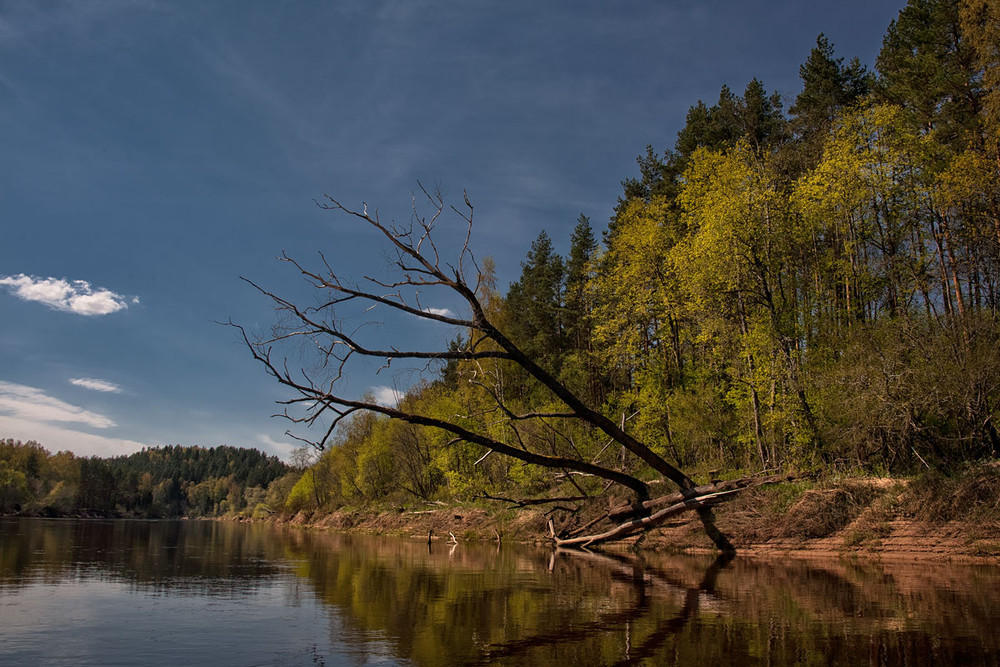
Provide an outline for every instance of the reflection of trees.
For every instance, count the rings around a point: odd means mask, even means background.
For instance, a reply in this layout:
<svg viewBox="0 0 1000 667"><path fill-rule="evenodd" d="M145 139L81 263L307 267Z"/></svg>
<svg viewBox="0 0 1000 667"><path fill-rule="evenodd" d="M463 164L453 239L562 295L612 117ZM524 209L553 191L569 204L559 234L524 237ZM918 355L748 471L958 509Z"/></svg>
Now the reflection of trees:
<svg viewBox="0 0 1000 667"><path fill-rule="evenodd" d="M422 665L479 663L482 659L503 659L494 649L521 638L529 638L522 652L507 651L519 661L547 664L556 657L593 665L593 655L619 656L621 637L605 631L633 615L645 613L645 602L635 597L635 586L615 568L596 568L589 562L561 559L554 572L549 569L551 551L461 543L454 551L436 544L429 554L426 544L338 535L302 534L294 551L319 598L342 612L336 615L352 628L352 636L392 640L398 655ZM574 629L568 638L555 643L552 639L565 634L569 623ZM656 615L668 612L655 604L650 610Z"/></svg>
<svg viewBox="0 0 1000 667"><path fill-rule="evenodd" d="M615 664L633 664L644 659L654 657L669 636L681 630L698 611L701 594L713 594L717 573L733 559L734 553L721 553L706 570L704 576L697 586L688 586L654 567L647 567L642 559L616 554L601 554L569 550L558 550L555 557L586 559L596 567L607 567L613 579L632 586L635 594L635 602L631 607L609 614L605 614L588 623L571 625L553 632L517 639L484 649L480 664L490 664L499 659L513 657L531 649L584 640L596 633L619 632L630 633L630 625L649 615L655 609L651 603L651 590L659 585L667 590L683 591L683 604L675 616L657 622L654 628L637 647L626 649L627 657Z"/></svg>
<svg viewBox="0 0 1000 667"><path fill-rule="evenodd" d="M769 561L738 559L716 577L715 596L727 602L706 612L703 605L698 623L689 623L679 632L672 632L660 651L677 663L700 661L704 664L971 664L996 659L1000 648L994 629L998 620L1000 570L994 567L980 568L934 564L855 562L834 559ZM684 559L666 559L661 567L678 570Z"/></svg>
<svg viewBox="0 0 1000 667"><path fill-rule="evenodd" d="M21 587L40 579L52 584L84 574L127 582L143 590L167 590L190 594L217 593L236 595L258 587L278 573L274 561L281 556L281 544L275 541L273 532L264 527L250 527L220 522L184 521L78 521L23 519L0 521L0 588Z"/></svg>
<svg viewBox="0 0 1000 667"><path fill-rule="evenodd" d="M316 598L330 608L335 642L352 646L355 655L390 654L419 665L484 664L858 664L980 664L1000 657L1000 568L830 560L712 560L708 557L572 552L462 542L456 546L408 541L214 522L133 522L5 520L0 521L0 594L13 587L94 578L125 582L139 589L176 594L242 595L295 572L286 605Z"/></svg>
<svg viewBox="0 0 1000 667"><path fill-rule="evenodd" d="M293 553L302 561L301 571L324 602L338 609L355 636L391 641L398 656L422 665L455 664L858 664L973 664L1000 653L994 630L1000 607L1000 570L909 564L853 564L833 559L814 562L710 559L686 556L567 553L461 543L455 550L436 548L428 555L426 544L301 533Z"/></svg>

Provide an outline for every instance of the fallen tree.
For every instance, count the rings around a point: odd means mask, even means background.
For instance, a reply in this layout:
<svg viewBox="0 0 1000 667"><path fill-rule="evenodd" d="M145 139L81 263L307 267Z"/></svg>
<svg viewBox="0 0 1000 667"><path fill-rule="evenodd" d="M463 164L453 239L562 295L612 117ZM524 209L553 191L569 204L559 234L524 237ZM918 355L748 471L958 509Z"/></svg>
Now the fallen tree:
<svg viewBox="0 0 1000 667"><path fill-rule="evenodd" d="M713 506L730 500L737 494L752 487L794 480L797 475L778 475L764 478L743 478L700 486L665 495L640 503L638 507L634 505L625 505L614 508L582 528L565 534L557 534L553 521L549 521L550 537L559 548L584 548L612 541L622 540L653 529L663 524L667 519L691 510L703 512ZM706 523L705 528L713 542L719 545L720 535L713 525ZM591 531L602 522L610 523L610 528L598 533L588 532L585 536L578 533Z"/></svg>
<svg viewBox="0 0 1000 667"><path fill-rule="evenodd" d="M730 498L750 483L698 487L686 474L627 432L624 417L619 424L589 405L513 341L489 313L484 303L483 273L470 247L474 209L466 195L462 207L447 207L441 194L419 190L430 213L423 216L414 200L410 223L404 226L381 220L378 211L350 209L328 195L318 205L323 209L340 213L370 229L395 253L395 278L387 281L365 276L359 283L340 276L321 255L322 270L312 270L283 253L281 260L291 264L320 295L313 306L302 306L243 278L272 301L283 322L268 336L253 337L241 326L235 324L251 354L273 378L293 392L280 416L307 427L323 425L319 439L288 434L323 451L339 423L357 411L369 411L415 425L439 429L453 435L452 443L463 441L483 447L482 460L494 453L558 472L581 492L570 499L592 498L572 479L575 474L605 479L605 491L615 486L627 489L632 500L603 517L614 525L598 534L570 536L551 534L559 546L578 547L621 539L655 528L666 518L683 511L695 510L718 549L727 552L734 550L727 538L715 528L711 506ZM386 368L394 362L415 363L458 362L466 366L465 380L490 398L495 423L502 423L508 437L495 436L497 429L477 429L457 415L450 419L375 402L374 398L348 396L342 380L351 361L364 358L380 360ZM337 313L356 306L366 311L379 307L403 316L465 332L461 343L444 350L404 349L393 345L380 350L362 341ZM677 493L652 497L650 484L625 469L583 457L574 446L560 453L553 444L547 453L523 435L531 423L556 432L554 422L577 420L603 433L614 444L679 489ZM558 410L519 412L504 395L501 366L517 366L558 400ZM432 234L442 214L458 215L466 235L454 263L443 262ZM290 368L287 358L275 353L283 344L306 340L319 356L312 368ZM420 297L432 291L442 291L462 304L463 314L423 307ZM522 505L559 501L546 498L512 501Z"/></svg>

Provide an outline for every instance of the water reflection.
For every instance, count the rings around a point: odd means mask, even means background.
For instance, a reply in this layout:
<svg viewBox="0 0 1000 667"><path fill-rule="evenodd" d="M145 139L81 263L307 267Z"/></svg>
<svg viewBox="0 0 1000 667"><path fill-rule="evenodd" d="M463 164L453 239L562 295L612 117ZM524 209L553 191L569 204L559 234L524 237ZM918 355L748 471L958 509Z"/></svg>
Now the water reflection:
<svg viewBox="0 0 1000 667"><path fill-rule="evenodd" d="M286 651L271 664L355 664L377 658L390 664L447 665L628 664L993 664L1000 660L1000 567L836 560L795 561L591 553L467 543L452 545L275 528L207 522L150 522L0 521L0 605L24 588L94 580L126 583L129 591L208 600L221 596L270 619L268 641ZM185 623L226 638L225 619L191 603ZM311 604L328 611L309 622L281 623L290 609ZM281 595L263 594L280 583ZM223 655L212 661L231 665Z"/></svg>
<svg viewBox="0 0 1000 667"><path fill-rule="evenodd" d="M167 591L191 594L239 595L259 587L275 577L282 549L271 531L263 527L252 527L205 521L111 521L37 520L0 521L0 591L27 586L39 581L54 583L68 579L96 578L127 583L141 591Z"/></svg>
<svg viewBox="0 0 1000 667"><path fill-rule="evenodd" d="M995 629L1000 621L1000 568L937 564L855 562L836 560L790 561L644 555L639 557L478 546L464 543L452 552L440 546L429 554L421 543L373 540L350 536L302 533L291 537L291 549L303 559L300 574L311 582L318 596L364 630L383 632L397 644L399 655L427 665L448 664L679 664L973 664L997 662L1000 650Z"/></svg>

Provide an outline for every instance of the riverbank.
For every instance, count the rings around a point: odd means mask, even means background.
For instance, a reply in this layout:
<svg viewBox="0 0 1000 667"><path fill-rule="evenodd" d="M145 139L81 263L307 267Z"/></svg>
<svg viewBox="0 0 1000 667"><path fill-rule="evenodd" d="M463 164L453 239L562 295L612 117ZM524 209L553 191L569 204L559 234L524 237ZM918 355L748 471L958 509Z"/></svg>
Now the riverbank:
<svg viewBox="0 0 1000 667"><path fill-rule="evenodd" d="M796 556L832 555L939 561L1000 561L1000 468L991 464L972 468L951 477L927 475L916 479L863 478L789 482L744 491L736 500L716 507L716 523L742 554ZM352 509L272 518L272 522L325 530L348 531L453 541L482 540L548 543L547 514L542 508L512 508L459 505L429 505L417 508ZM624 547L677 552L709 552L714 549L696 516L689 512L643 536L620 543ZM555 513L556 520L572 520Z"/></svg>

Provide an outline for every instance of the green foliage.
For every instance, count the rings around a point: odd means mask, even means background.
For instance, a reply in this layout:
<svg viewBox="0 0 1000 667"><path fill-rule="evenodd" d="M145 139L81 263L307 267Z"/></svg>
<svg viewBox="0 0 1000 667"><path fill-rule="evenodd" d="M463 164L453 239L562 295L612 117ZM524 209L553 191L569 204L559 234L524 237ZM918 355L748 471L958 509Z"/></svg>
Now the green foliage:
<svg viewBox="0 0 1000 667"><path fill-rule="evenodd" d="M910 0L888 29L876 65L880 75L876 88L881 98L912 111L921 128L931 133L939 144L959 151L979 141L983 91L981 87L980 52L965 38L960 21L960 0Z"/></svg>
<svg viewBox="0 0 1000 667"><path fill-rule="evenodd" d="M1000 261L1000 115L996 7L984 0L910 0L886 34L874 75L855 59L845 64L822 33L799 71L803 86L785 118L780 98L754 78L739 95L724 86L716 103L692 105L671 149L638 157L638 175L627 179L600 248L589 218L580 214L565 259L545 231L535 238L508 293L497 292L492 259L484 259L478 295L487 313L536 363L670 462L711 475L723 470L787 469L908 471L930 468L951 473L968 460L995 457L1000 449ZM248 449L166 447L104 461L49 453L35 443L0 442L3 509L20 505L135 511L153 515L291 512L376 503L399 505L490 495L522 497L600 492L596 480L526 465L432 429L359 412L341 421L328 449L298 472ZM410 413L449 421L517 448L605 464L646 479L652 472L579 422L561 417L518 419L515 415L565 412L563 403L516 364L505 361L449 359L437 365L438 375L410 388L399 406ZM843 525L870 497L861 488L811 489L789 485L770 500L779 504L808 502L819 524L786 529L816 535ZM449 352L486 348L476 331L454 331Z"/></svg>
<svg viewBox="0 0 1000 667"><path fill-rule="evenodd" d="M11 468L7 462L0 462L0 511L4 512L20 510L20 504L28 498L28 484L27 477L22 471Z"/></svg>
<svg viewBox="0 0 1000 667"><path fill-rule="evenodd" d="M0 472L7 492L0 490L1 511L14 511L18 505L21 511L33 514L71 514L77 512L115 513L154 517L175 516L215 516L230 512L253 511L259 503L266 503L270 484L281 479L289 469L276 458L256 451L227 446L212 448L174 446L146 449L131 455L105 459L95 457L79 458L68 452L50 453L34 441L24 442L0 439Z"/></svg>
<svg viewBox="0 0 1000 667"><path fill-rule="evenodd" d="M1000 5L991 0L964 0L959 7L959 17L961 34L974 56L974 65L982 73L981 88L983 106L981 113L984 128L986 149L995 155L1000 148L1000 81Z"/></svg>
<svg viewBox="0 0 1000 667"><path fill-rule="evenodd" d="M285 508L289 497L300 476L298 472L289 472L269 484L266 490L264 501L265 512L273 513L278 512Z"/></svg>
<svg viewBox="0 0 1000 667"><path fill-rule="evenodd" d="M561 257L555 253L549 236L543 230L531 245L531 249L522 265L521 279L511 285L506 298L506 303L514 315L508 319L508 327L512 337L527 353L552 371L558 371L556 366L560 354L565 350L565 338L561 312L565 266Z"/></svg>
<svg viewBox="0 0 1000 667"><path fill-rule="evenodd" d="M321 506L317 500L318 496L315 478L311 471L308 471L302 475L294 485L286 498L284 505L284 509L290 513L296 513L305 510L314 511L318 510Z"/></svg>

